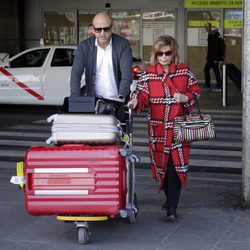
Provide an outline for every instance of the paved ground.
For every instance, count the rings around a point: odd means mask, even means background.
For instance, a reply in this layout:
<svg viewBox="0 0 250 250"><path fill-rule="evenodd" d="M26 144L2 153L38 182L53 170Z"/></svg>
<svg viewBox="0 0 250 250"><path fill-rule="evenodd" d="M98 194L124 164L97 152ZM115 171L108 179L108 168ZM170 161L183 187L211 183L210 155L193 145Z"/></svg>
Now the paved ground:
<svg viewBox="0 0 250 250"><path fill-rule="evenodd" d="M159 250L163 249L184 250L199 250L204 249L213 250L250 249L250 210L244 210L239 206L241 201L241 175L227 175L203 173L190 173L186 187L182 191L178 211L178 220L173 223L165 220L165 212L161 211L161 206L164 200L164 193L158 193L158 184L152 181L149 170L143 169L136 169L136 189L140 211L136 224L129 224L117 218L104 222L93 222L89 224L92 234L89 244L84 246L78 244L76 230L74 224L57 221L54 216L31 216L26 213L24 206L24 193L16 186L8 182L12 173L8 171L1 173L0 190L1 199L0 204L0 249L83 249L109 249Z"/></svg>
<svg viewBox="0 0 250 250"><path fill-rule="evenodd" d="M83 249L121 250L125 249L138 250L163 250L167 249L180 250L245 250L250 249L250 209L241 209L241 174L223 174L195 172L190 172L186 187L182 191L178 211L178 220L173 223L166 221L165 212L161 211L161 206L164 201L164 193L158 193L158 184L152 181L149 169L136 168L136 189L140 211L136 224L129 224L117 218L104 222L94 222L90 224L92 236L88 245L84 246L78 244L76 230L74 224L57 221L54 216L31 216L26 214L23 191L9 183L10 177L15 174L13 168L0 168L0 249L26 249ZM221 107L220 93L204 92L200 102L203 109L220 109L241 110L241 97L239 91L232 85L229 98L229 102L226 108Z"/></svg>

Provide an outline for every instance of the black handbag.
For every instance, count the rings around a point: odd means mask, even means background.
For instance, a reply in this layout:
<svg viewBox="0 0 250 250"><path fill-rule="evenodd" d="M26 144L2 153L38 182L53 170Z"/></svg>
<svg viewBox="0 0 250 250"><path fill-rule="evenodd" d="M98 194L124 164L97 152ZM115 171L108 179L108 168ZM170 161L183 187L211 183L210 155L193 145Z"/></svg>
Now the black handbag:
<svg viewBox="0 0 250 250"><path fill-rule="evenodd" d="M116 101L108 99L103 98L101 97L97 97L95 112L97 114L107 114L116 116L122 104L121 102Z"/></svg>

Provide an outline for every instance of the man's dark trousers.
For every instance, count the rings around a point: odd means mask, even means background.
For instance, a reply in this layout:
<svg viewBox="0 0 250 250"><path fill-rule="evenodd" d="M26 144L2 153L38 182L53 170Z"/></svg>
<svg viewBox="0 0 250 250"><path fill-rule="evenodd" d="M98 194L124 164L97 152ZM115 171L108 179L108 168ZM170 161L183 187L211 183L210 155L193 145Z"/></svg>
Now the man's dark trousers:
<svg viewBox="0 0 250 250"><path fill-rule="evenodd" d="M205 87L210 88L210 69L212 68L214 72L217 84L217 88L222 88L222 82L219 70L219 64L217 61L216 63L213 61L207 61L207 62L204 68L205 80Z"/></svg>

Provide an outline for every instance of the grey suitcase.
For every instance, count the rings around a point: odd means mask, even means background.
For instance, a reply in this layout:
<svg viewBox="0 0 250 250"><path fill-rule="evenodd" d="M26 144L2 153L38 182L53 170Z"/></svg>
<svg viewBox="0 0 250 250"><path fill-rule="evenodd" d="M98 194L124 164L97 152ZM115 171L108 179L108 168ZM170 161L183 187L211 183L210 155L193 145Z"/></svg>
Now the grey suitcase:
<svg viewBox="0 0 250 250"><path fill-rule="evenodd" d="M69 144L78 144L103 145L107 145L116 144L121 139L122 133L119 121L115 117L111 115L105 115L83 114L56 114L51 116L46 120L53 123L51 129L52 134L50 138L46 141L47 145L52 143L56 145Z"/></svg>

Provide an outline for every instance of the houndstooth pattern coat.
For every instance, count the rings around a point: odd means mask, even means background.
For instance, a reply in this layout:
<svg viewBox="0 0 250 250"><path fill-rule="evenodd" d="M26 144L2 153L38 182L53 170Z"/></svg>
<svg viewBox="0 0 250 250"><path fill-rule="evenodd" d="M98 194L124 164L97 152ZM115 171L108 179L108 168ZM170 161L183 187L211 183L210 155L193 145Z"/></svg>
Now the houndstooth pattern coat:
<svg viewBox="0 0 250 250"><path fill-rule="evenodd" d="M160 64L154 66L152 65L146 68L139 80L136 89L132 95L131 99L137 96L138 100L137 113L148 107L149 111L147 121L148 125L149 147L151 162L151 167L153 179L160 181L160 189L162 189L166 170L170 154L171 154L176 171L183 186L185 184L187 176L190 148L191 144L178 144L173 142L173 119L177 116L183 115L184 108L190 111L194 108L194 98L198 98L201 90L197 84L197 81L186 64L179 64L177 67L173 62L170 66L169 72L167 75ZM185 94L190 99L186 104L176 102L173 96L176 93Z"/></svg>

